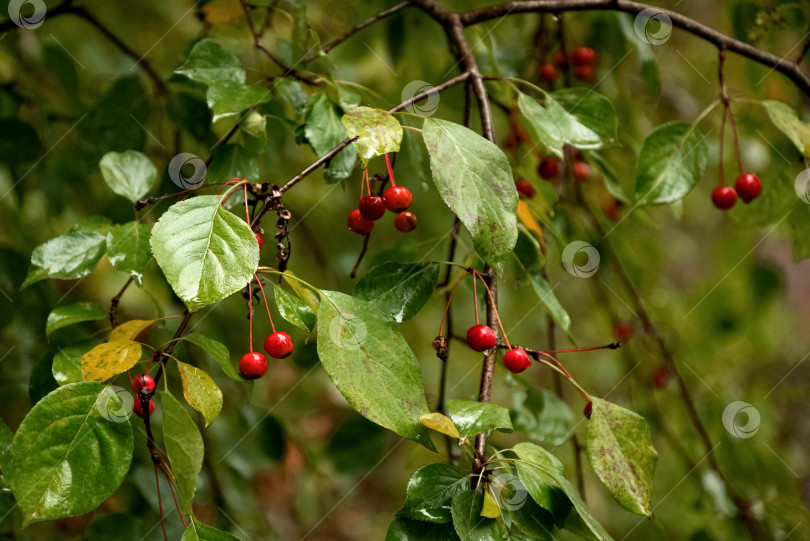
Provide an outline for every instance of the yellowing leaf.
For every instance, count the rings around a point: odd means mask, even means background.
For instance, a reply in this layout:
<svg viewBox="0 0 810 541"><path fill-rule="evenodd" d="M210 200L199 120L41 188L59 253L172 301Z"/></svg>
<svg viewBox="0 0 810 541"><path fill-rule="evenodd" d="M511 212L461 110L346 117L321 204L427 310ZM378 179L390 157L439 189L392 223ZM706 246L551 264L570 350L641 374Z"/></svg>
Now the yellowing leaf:
<svg viewBox="0 0 810 541"><path fill-rule="evenodd" d="M130 320L118 326L111 331L107 342L120 341L128 341L132 340L145 329L151 325L156 320Z"/></svg>
<svg viewBox="0 0 810 541"><path fill-rule="evenodd" d="M82 380L87 381L95 381L102 382L133 367L141 358L142 353L140 344L130 340L117 340L98 345L82 356L81 363Z"/></svg>
<svg viewBox="0 0 810 541"><path fill-rule="evenodd" d="M492 519L500 517L501 513L498 504L492 496L488 489L484 495L484 501L481 513L481 516Z"/></svg>
<svg viewBox="0 0 810 541"><path fill-rule="evenodd" d="M532 214L529 208L524 201L520 200L518 202L517 216L521 223L538 236L538 239L544 251L545 251L545 244L543 230Z"/></svg>
<svg viewBox="0 0 810 541"><path fill-rule="evenodd" d="M206 428L220 413L222 408L223 396L221 391L210 377L200 369L182 362L177 362L181 377L184 397L192 407L204 416Z"/></svg>
<svg viewBox="0 0 810 541"><path fill-rule="evenodd" d="M419 417L420 422L429 428L456 439L460 439L460 435L455 425L451 419L442 414L437 412L432 412Z"/></svg>

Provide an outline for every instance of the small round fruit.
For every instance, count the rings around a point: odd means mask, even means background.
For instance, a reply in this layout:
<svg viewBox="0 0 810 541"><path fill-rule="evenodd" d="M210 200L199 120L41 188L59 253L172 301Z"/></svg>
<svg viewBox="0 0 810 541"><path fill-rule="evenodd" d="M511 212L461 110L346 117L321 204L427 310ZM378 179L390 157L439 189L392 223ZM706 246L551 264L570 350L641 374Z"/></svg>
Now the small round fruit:
<svg viewBox="0 0 810 541"><path fill-rule="evenodd" d="M524 349L520 348L512 348L504 355L504 365L511 373L519 373L530 367L531 363L528 355Z"/></svg>
<svg viewBox="0 0 810 541"><path fill-rule="evenodd" d="M729 186L722 186L714 189L712 193L712 201L715 207L722 210L727 210L733 207L737 200L737 194L733 188Z"/></svg>
<svg viewBox="0 0 810 541"><path fill-rule="evenodd" d="M560 161L555 157L544 157L541 161L538 167L538 175L545 180L551 180L556 179L559 175L559 169Z"/></svg>
<svg viewBox="0 0 810 541"><path fill-rule="evenodd" d="M572 54L571 60L574 65L579 66L585 65L590 66L594 65L596 62L596 54L593 48L585 47L577 47Z"/></svg>
<svg viewBox="0 0 810 541"><path fill-rule="evenodd" d="M562 68L567 67L569 63L566 55L559 51L554 54L554 63L558 68Z"/></svg>
<svg viewBox="0 0 810 541"><path fill-rule="evenodd" d="M592 415L593 405L591 401L589 401L586 405L583 411L584 416L585 416L589 421Z"/></svg>
<svg viewBox="0 0 810 541"><path fill-rule="evenodd" d="M264 349L270 356L276 359L282 359L287 357L292 353L294 346L292 339L286 332L276 331L269 335L264 342Z"/></svg>
<svg viewBox="0 0 810 541"><path fill-rule="evenodd" d="M136 395L133 405L133 411L138 417L143 417L144 412L142 408L140 399ZM148 403L149 415L151 416L154 412L156 407L153 399L150 398Z"/></svg>
<svg viewBox="0 0 810 541"><path fill-rule="evenodd" d="M547 63L541 66L539 70L539 76L540 80L549 84L553 83L557 77L557 68L553 64Z"/></svg>
<svg viewBox="0 0 810 541"><path fill-rule="evenodd" d="M519 195L527 199L532 199L535 195L536 191L532 184L527 180L522 178L514 182Z"/></svg>
<svg viewBox="0 0 810 541"><path fill-rule="evenodd" d="M384 202L387 209L392 212L398 213L406 210L412 204L412 195L408 188L401 186L395 186L387 189L384 193Z"/></svg>
<svg viewBox="0 0 810 541"><path fill-rule="evenodd" d="M263 247L263 240L261 236L258 232L254 232L254 234L257 240L259 247L260 251Z"/></svg>
<svg viewBox="0 0 810 541"><path fill-rule="evenodd" d="M154 380L151 375L145 374L139 374L133 379L132 383L132 387L135 394L139 395L142 389L146 388L150 394L154 392L156 385Z"/></svg>
<svg viewBox="0 0 810 541"><path fill-rule="evenodd" d="M369 233L373 229L374 221L364 218L359 209L355 209L350 212L348 219L348 228L353 232L364 235Z"/></svg>
<svg viewBox="0 0 810 541"><path fill-rule="evenodd" d="M634 328L631 323L621 320L614 320L614 333L616 337L619 341L624 342L629 341L633 337L634 333Z"/></svg>
<svg viewBox="0 0 810 541"><path fill-rule="evenodd" d="M591 172L590 166L586 162L579 161L574 164L573 170L573 174L575 179L580 182L586 182L590 178Z"/></svg>
<svg viewBox="0 0 810 541"><path fill-rule="evenodd" d="M479 324L473 326L467 331L466 338L467 343L471 349L478 352L482 352L492 348L495 346L496 339L494 331L488 326Z"/></svg>
<svg viewBox="0 0 810 541"><path fill-rule="evenodd" d="M574 75L577 80L584 82L589 82L593 81L595 75L594 68L590 65L578 65L574 71Z"/></svg>
<svg viewBox="0 0 810 541"><path fill-rule="evenodd" d="M653 386L659 389L665 388L669 380L669 373L665 369L661 368L657 368L652 371L651 376L651 382Z"/></svg>
<svg viewBox="0 0 810 541"><path fill-rule="evenodd" d="M267 360L263 354L256 352L250 352L242 356L239 363L239 372L242 378L248 380L258 379L266 373L267 369Z"/></svg>
<svg viewBox="0 0 810 541"><path fill-rule="evenodd" d="M372 221L380 219L385 214L385 204L382 197L375 195L371 195L361 198L359 204L359 210L362 216L368 220L372 220Z"/></svg>
<svg viewBox="0 0 810 541"><path fill-rule="evenodd" d="M603 205L603 210L606 217L611 220L615 222L619 221L622 215L622 210L624 205L622 201L616 198L609 198Z"/></svg>
<svg viewBox="0 0 810 541"><path fill-rule="evenodd" d="M762 193L762 184L757 175L750 173L746 173L737 177L735 184L736 192L743 201L746 204L757 198Z"/></svg>
<svg viewBox="0 0 810 541"><path fill-rule="evenodd" d="M412 213L407 211L403 211L398 214L395 218L394 222L396 229L403 233L407 233L413 231L417 226L417 220L416 216Z"/></svg>

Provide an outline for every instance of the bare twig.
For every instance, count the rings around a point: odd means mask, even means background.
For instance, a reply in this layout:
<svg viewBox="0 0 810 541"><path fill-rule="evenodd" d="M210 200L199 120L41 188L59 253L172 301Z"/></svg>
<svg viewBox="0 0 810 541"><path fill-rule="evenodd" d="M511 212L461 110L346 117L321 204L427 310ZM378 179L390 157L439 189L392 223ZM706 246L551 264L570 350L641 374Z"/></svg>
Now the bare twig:
<svg viewBox="0 0 810 541"><path fill-rule="evenodd" d="M111 304L109 314L109 318L111 325L113 329L118 326L117 313L118 306L123 295L127 289L133 281L133 277L130 277L119 292L111 299Z"/></svg>

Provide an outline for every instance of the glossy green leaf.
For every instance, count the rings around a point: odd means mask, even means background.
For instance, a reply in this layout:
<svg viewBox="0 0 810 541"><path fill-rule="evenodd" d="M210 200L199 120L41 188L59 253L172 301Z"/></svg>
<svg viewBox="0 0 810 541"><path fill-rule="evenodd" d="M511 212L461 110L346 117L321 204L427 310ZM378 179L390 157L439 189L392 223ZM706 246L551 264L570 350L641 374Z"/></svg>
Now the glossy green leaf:
<svg viewBox="0 0 810 541"><path fill-rule="evenodd" d="M82 356L81 363L82 380L87 381L95 381L102 382L133 367L141 358L142 352L140 343L129 340L120 340L100 344Z"/></svg>
<svg viewBox="0 0 810 541"><path fill-rule="evenodd" d="M552 536L556 524L552 514L538 505L528 493L514 470L500 470L493 473L488 488L488 492L498 504L505 523L510 523L513 531L519 532L529 539L534 540L550 541L557 538Z"/></svg>
<svg viewBox="0 0 810 541"><path fill-rule="evenodd" d="M129 469L133 450L133 435L125 405L112 389L97 383L81 382L60 387L38 402L24 419L14 438L12 452L12 466L7 473L17 502L23 513L25 525L41 521L80 515L91 511L116 491Z"/></svg>
<svg viewBox="0 0 810 541"><path fill-rule="evenodd" d="M245 72L236 56L214 40L206 38L199 41L195 44L184 64L174 71L195 81L209 85L218 81L228 81L239 83L245 83Z"/></svg>
<svg viewBox="0 0 810 541"><path fill-rule="evenodd" d="M423 136L428 149L434 182L442 198L470 232L476 250L486 262L496 269L502 269L504 261L514 248L517 240L517 215L518 197L508 160L500 148L466 127L447 121L429 118L424 121Z"/></svg>
<svg viewBox="0 0 810 541"><path fill-rule="evenodd" d="M321 291L321 304L318 314L318 329L317 344L319 357L331 380L347 400L361 415L378 424L435 451L428 429L417 419L429 412L424 392L421 367L396 325L374 309L370 304L339 292Z"/></svg>
<svg viewBox="0 0 810 541"><path fill-rule="evenodd" d="M99 304L87 302L82 302L60 306L53 309L48 316L46 323L46 336L50 336L55 331L67 326L82 322L103 320L107 318L109 314L107 309Z"/></svg>
<svg viewBox="0 0 810 541"><path fill-rule="evenodd" d="M565 331L570 333L571 321L570 316L557 299L551 287L545 279L538 272L530 275L531 286L546 310L552 317L557 325Z"/></svg>
<svg viewBox="0 0 810 541"><path fill-rule="evenodd" d="M406 519L407 518L397 517L391 522L384 541L458 541L458 537L453 527L452 523L442 524L430 523Z"/></svg>
<svg viewBox="0 0 810 541"><path fill-rule="evenodd" d="M598 136L603 146L609 146L617 140L618 118L611 102L606 97L590 88L580 87L573 87L554 91L551 95L555 101L561 105L569 114L575 117L578 122L589 129Z"/></svg>
<svg viewBox="0 0 810 541"><path fill-rule="evenodd" d="M224 373L232 379L238 381L243 381L237 370L231 362L229 351L225 345L218 341L198 332L193 332L184 337L184 339L199 347L214 358L221 367Z"/></svg>
<svg viewBox="0 0 810 541"><path fill-rule="evenodd" d="M240 541L238 538L228 533L206 525L199 522L192 517L189 525L181 537L181 541Z"/></svg>
<svg viewBox="0 0 810 541"><path fill-rule="evenodd" d="M134 278L140 284L142 280L142 275L152 257L151 247L149 241L152 229L152 225L133 222L117 226L107 234L106 243L107 254L111 263L116 270L127 273Z"/></svg>
<svg viewBox="0 0 810 541"><path fill-rule="evenodd" d="M222 410L223 400L222 392L205 372L198 368L181 362L177 362L181 377L184 397L191 406L203 415L206 427L216 419Z"/></svg>
<svg viewBox="0 0 810 541"><path fill-rule="evenodd" d="M31 281L27 278L22 288L44 277L63 279L75 279L88 275L95 267L104 254L106 247L106 237L98 233L76 231L52 239L38 246L32 253L31 262L34 267L29 273L29 278L34 270L42 269L38 273L37 280Z"/></svg>
<svg viewBox="0 0 810 541"><path fill-rule="evenodd" d="M388 153L398 152L403 138L403 129L398 120L391 114L384 110L361 106L347 111L341 119L347 135L352 138L356 138L353 143L361 160L362 167L367 168L370 159Z"/></svg>
<svg viewBox="0 0 810 541"><path fill-rule="evenodd" d="M182 510L187 514L193 514L192 504L197 485L198 477L202 467L204 451L203 439L195 423L183 407L170 393L160 392L163 423L164 444L174 478Z"/></svg>
<svg viewBox="0 0 810 541"><path fill-rule="evenodd" d="M221 146L214 151L213 156L213 161L207 171L206 177L212 182L223 182L233 178L243 178L254 183L260 181L260 169L257 161L241 146L237 144L228 144ZM237 199L236 195L231 199Z"/></svg>
<svg viewBox="0 0 810 541"><path fill-rule="evenodd" d="M524 94L520 93L518 97L518 104L521 113L520 117L533 144L549 153L561 158L563 154L563 147L567 144L582 149L597 149L605 146L599 134L566 110L550 93L545 95L545 106L541 106L538 102ZM588 123L593 125L599 122L595 120Z"/></svg>
<svg viewBox="0 0 810 541"><path fill-rule="evenodd" d="M509 410L496 404L465 400L449 399L446 404L447 410L461 437L469 437L493 430L498 430L504 432L512 432L512 425L509 414Z"/></svg>
<svg viewBox="0 0 810 541"><path fill-rule="evenodd" d="M323 156L348 137L341 122L336 105L329 98L325 93L318 93L313 95L305 112L305 118L304 135L318 156ZM357 153L351 148L347 147L331 160L324 173L324 177L327 182L333 183L348 177L357 162Z"/></svg>
<svg viewBox="0 0 810 541"><path fill-rule="evenodd" d="M652 444L649 426L643 417L627 409L598 398L593 398L593 410L588 425L586 445L591 466L614 497L622 506L632 512L652 517L652 482L658 459L658 455Z"/></svg>
<svg viewBox="0 0 810 541"><path fill-rule="evenodd" d="M129 150L122 152L109 152L102 157L99 165L103 178L112 191L134 202L144 197L150 190L154 184L157 177L157 170L147 156L135 150Z"/></svg>
<svg viewBox="0 0 810 541"><path fill-rule="evenodd" d="M264 87L248 85L231 81L226 80L210 83L206 96L208 106L212 110L214 122L224 117L237 114L259 104L269 102L272 97L270 90Z"/></svg>
<svg viewBox="0 0 810 541"><path fill-rule="evenodd" d="M434 263L410 264L402 264L391 261L377 266L370 270L356 285L354 291L355 296L372 304L379 312L387 314L393 321L401 322L414 317L428 301L431 297L438 281L439 273L439 265Z"/></svg>
<svg viewBox="0 0 810 541"><path fill-rule="evenodd" d="M52 367L52 372L54 380L60 385L64 385L83 381L81 369L81 360L84 355L103 341L96 339L79 342L60 348L53 358Z"/></svg>
<svg viewBox="0 0 810 541"><path fill-rule="evenodd" d="M640 153L636 178L635 196L639 204L659 204L670 203L682 199L699 181L707 163L708 149L704 136L696 129L687 134L691 128L690 124L682 122L670 122L657 127L646 139Z"/></svg>
<svg viewBox="0 0 810 541"><path fill-rule="evenodd" d="M447 523L452 520L451 509L452 500L459 493L469 489L469 474L457 468L441 463L434 463L421 468L414 473L408 483L406 501L402 509L398 512L398 516L421 521L437 523Z"/></svg>
<svg viewBox="0 0 810 541"><path fill-rule="evenodd" d="M245 221L220 207L221 196L198 196L175 204L164 213L152 230L151 247L156 260L176 294L194 311L224 298L245 287L257 269L259 256L259 248L254 234Z"/></svg>
<svg viewBox="0 0 810 541"><path fill-rule="evenodd" d="M275 304L281 315L285 320L299 328L309 333L314 329L317 318L312 308L297 297L289 293L274 282L273 284Z"/></svg>
<svg viewBox="0 0 810 541"><path fill-rule="evenodd" d="M75 224L70 231L77 231L98 233L100 234L107 235L114 226L113 222L108 217L96 215L84 218Z"/></svg>
<svg viewBox="0 0 810 541"><path fill-rule="evenodd" d="M527 385L524 389L519 390L513 394L514 405L512 416L512 420L515 430L523 432L532 439L555 446L560 445L571 438L574 428L574 415L566 403L554 394L544 389L536 389Z"/></svg>
<svg viewBox="0 0 810 541"><path fill-rule="evenodd" d="M504 531L503 524L497 520L481 516L484 500L484 494L478 491L466 490L457 494L452 501L452 515L454 528L461 541L498 541L509 539L508 534Z"/></svg>
<svg viewBox="0 0 810 541"><path fill-rule="evenodd" d="M764 101L763 104L767 112L770 119L776 127L786 135L804 157L810 158L810 125L800 120L795 110L789 106L783 103L775 101Z"/></svg>
<svg viewBox="0 0 810 541"><path fill-rule="evenodd" d="M537 468L521 463L517 463L516 467L520 482L536 504L550 513L557 524L562 523L570 510L571 504L565 493L555 482L542 474ZM515 451L522 460L527 460L523 455Z"/></svg>

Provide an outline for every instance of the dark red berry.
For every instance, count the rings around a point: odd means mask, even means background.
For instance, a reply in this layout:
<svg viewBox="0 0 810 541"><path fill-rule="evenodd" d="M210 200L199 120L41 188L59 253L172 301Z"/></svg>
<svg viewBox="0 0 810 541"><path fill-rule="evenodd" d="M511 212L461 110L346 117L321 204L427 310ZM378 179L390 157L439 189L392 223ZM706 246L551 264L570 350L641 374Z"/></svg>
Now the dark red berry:
<svg viewBox="0 0 810 541"><path fill-rule="evenodd" d="M263 240L261 236L258 232L254 232L254 234L257 240L260 250L263 248Z"/></svg>
<svg viewBox="0 0 810 541"><path fill-rule="evenodd" d="M669 380L669 375L668 371L663 368L657 368L652 371L651 376L651 381L653 386L657 388L661 389L665 388Z"/></svg>
<svg viewBox="0 0 810 541"><path fill-rule="evenodd" d="M521 348L512 348L504 355L504 365L511 373L519 373L527 369L531 364L529 357L525 350Z"/></svg>
<svg viewBox="0 0 810 541"><path fill-rule="evenodd" d="M574 50L571 56L571 60L574 65L581 66L585 65L590 66L594 65L596 62L596 53L592 48L586 47L579 47Z"/></svg>
<svg viewBox="0 0 810 541"><path fill-rule="evenodd" d="M748 203L758 197L762 191L762 184L757 175L750 173L746 173L737 177L735 184L736 192L743 201L744 203Z"/></svg>
<svg viewBox="0 0 810 541"><path fill-rule="evenodd" d="M281 359L285 358L291 354L294 348L293 342L291 338L286 332L276 331L269 335L264 342L264 349L270 356L277 359Z"/></svg>
<svg viewBox="0 0 810 541"><path fill-rule="evenodd" d="M533 198L536 192L536 191L532 184L527 180L522 178L517 180L515 184L517 190L520 195L521 196L527 199Z"/></svg>
<svg viewBox="0 0 810 541"><path fill-rule="evenodd" d="M249 352L242 356L239 363L239 372L242 378L249 380L257 379L263 376L267 370L267 360L263 354L256 352Z"/></svg>
<svg viewBox="0 0 810 541"><path fill-rule="evenodd" d="M375 195L370 195L362 198L359 203L359 210L362 216L367 219L372 221L380 219L385 214L385 204L382 197Z"/></svg>
<svg viewBox="0 0 810 541"><path fill-rule="evenodd" d="M143 417L144 412L142 408L140 399L136 395L133 405L133 411L138 417ZM150 398L148 404L149 414L150 416L154 413L155 409L155 405L154 400Z"/></svg>
<svg viewBox="0 0 810 541"><path fill-rule="evenodd" d="M154 392L156 385L154 380L151 375L145 374L139 374L133 379L132 383L132 387L135 394L138 395L140 394L142 388L146 388L150 394Z"/></svg>
<svg viewBox="0 0 810 541"><path fill-rule="evenodd" d="M603 210L607 218L613 221L617 222L621 217L622 213L622 209L624 205L621 200L614 198L609 198L603 205Z"/></svg>
<svg viewBox="0 0 810 541"><path fill-rule="evenodd" d="M723 210L727 210L733 207L737 200L737 194L733 188L729 186L722 186L714 189L712 193L712 201L716 208Z"/></svg>
<svg viewBox="0 0 810 541"><path fill-rule="evenodd" d="M396 229L403 233L407 233L413 231L417 226L417 218L413 213L406 211L400 213L396 216L394 221Z"/></svg>
<svg viewBox="0 0 810 541"><path fill-rule="evenodd" d="M590 65L578 65L575 70L574 75L577 80L584 82L589 82L593 80L595 75L594 68Z"/></svg>
<svg viewBox="0 0 810 541"><path fill-rule="evenodd" d="M568 66L568 61L567 57L563 53L558 51L554 55L554 64L559 68L563 68Z"/></svg>
<svg viewBox="0 0 810 541"><path fill-rule="evenodd" d="M545 180L551 180L556 179L559 175L559 168L560 162L558 158L554 157L544 157L541 161L538 167L538 175Z"/></svg>
<svg viewBox="0 0 810 541"><path fill-rule="evenodd" d="M591 171L590 167L586 162L579 161L574 164L573 169L573 174L575 179L580 182L586 182L590 177Z"/></svg>
<svg viewBox="0 0 810 541"><path fill-rule="evenodd" d="M496 339L494 331L488 326L479 324L471 327L467 332L466 337L467 343L472 350L480 352L485 351L494 347Z"/></svg>
<svg viewBox="0 0 810 541"><path fill-rule="evenodd" d="M398 213L407 209L412 204L412 195L408 188L401 186L395 186L387 189L384 193L384 201L387 209L392 212Z"/></svg>
<svg viewBox="0 0 810 541"><path fill-rule="evenodd" d="M589 401L586 405L583 411L584 416L588 419L590 419L592 415L593 406L591 401Z"/></svg>
<svg viewBox="0 0 810 541"><path fill-rule="evenodd" d="M356 233L365 235L371 231L374 225L374 221L364 218L359 209L355 209L350 212L348 219L348 228L352 231Z"/></svg>
<svg viewBox="0 0 810 541"><path fill-rule="evenodd" d="M557 68L552 64L548 63L542 65L539 70L539 76L540 80L549 84L553 83L557 77Z"/></svg>
<svg viewBox="0 0 810 541"><path fill-rule="evenodd" d="M632 324L626 321L616 319L614 322L614 334L618 340L624 342L629 341L633 337L634 333L634 328Z"/></svg>

